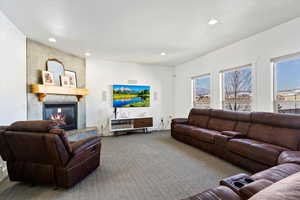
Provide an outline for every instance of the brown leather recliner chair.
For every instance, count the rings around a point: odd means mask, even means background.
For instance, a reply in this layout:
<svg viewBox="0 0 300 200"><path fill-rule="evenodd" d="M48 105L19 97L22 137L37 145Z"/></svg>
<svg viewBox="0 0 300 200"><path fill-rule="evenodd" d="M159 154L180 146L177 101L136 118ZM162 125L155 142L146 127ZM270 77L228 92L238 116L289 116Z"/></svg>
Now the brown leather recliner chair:
<svg viewBox="0 0 300 200"><path fill-rule="evenodd" d="M3 160L7 161L8 174L11 181L29 182L35 184L40 183L49 184L53 184L58 187L68 188L73 186L84 178L99 166L100 160L101 140L99 136L90 137L79 141L69 143L64 130L58 128L58 123L54 121L47 121L26 121L16 122L4 129L0 130L0 154Z"/></svg>

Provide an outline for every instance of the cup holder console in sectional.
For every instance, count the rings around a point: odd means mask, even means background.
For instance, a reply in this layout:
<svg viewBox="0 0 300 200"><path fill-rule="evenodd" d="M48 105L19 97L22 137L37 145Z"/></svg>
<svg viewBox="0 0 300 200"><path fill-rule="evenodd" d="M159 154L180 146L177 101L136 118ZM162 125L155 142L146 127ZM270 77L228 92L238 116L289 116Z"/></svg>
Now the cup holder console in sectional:
<svg viewBox="0 0 300 200"><path fill-rule="evenodd" d="M233 185L238 188L242 188L245 184L240 181L236 181L232 183L234 184Z"/></svg>
<svg viewBox="0 0 300 200"><path fill-rule="evenodd" d="M250 178L250 176L246 174L238 174L224 179L220 181L220 185L226 186L230 188L237 193L239 193L239 189L253 182L254 182L254 180Z"/></svg>

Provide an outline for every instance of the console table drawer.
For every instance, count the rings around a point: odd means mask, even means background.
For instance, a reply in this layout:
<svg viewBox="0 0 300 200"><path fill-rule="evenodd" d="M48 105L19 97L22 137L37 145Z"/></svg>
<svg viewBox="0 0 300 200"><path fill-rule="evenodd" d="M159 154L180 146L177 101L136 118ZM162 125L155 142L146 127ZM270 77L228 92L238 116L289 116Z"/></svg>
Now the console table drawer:
<svg viewBox="0 0 300 200"><path fill-rule="evenodd" d="M137 119L134 119L134 128L141 128L152 127L153 125L153 119L151 118L141 118Z"/></svg>

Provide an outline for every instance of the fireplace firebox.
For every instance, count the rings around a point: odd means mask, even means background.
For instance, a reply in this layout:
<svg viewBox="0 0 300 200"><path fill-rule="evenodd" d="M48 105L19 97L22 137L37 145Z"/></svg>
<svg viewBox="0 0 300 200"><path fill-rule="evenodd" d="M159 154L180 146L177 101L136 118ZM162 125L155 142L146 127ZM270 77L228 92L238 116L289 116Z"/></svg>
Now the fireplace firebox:
<svg viewBox="0 0 300 200"><path fill-rule="evenodd" d="M61 125L60 129L61 128L66 130L70 130L77 129L77 119L78 121L77 114L77 103L75 102L46 102L44 103L43 114L43 119L46 120L61 120L65 122L65 125Z"/></svg>

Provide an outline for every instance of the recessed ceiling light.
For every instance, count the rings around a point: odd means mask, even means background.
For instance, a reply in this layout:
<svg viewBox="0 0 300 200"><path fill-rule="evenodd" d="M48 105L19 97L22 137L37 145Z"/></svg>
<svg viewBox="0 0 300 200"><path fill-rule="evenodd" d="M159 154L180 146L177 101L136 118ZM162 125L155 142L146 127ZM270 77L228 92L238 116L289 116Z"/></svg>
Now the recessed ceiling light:
<svg viewBox="0 0 300 200"><path fill-rule="evenodd" d="M89 57L90 55L91 57L91 53L87 52L86 51L85 56Z"/></svg>
<svg viewBox="0 0 300 200"><path fill-rule="evenodd" d="M163 52L159 55L164 56L167 54L164 52Z"/></svg>
<svg viewBox="0 0 300 200"><path fill-rule="evenodd" d="M213 18L209 20L208 24L210 25L214 25L218 23L218 20L214 18Z"/></svg>
<svg viewBox="0 0 300 200"><path fill-rule="evenodd" d="M56 39L51 37L51 38L48 39L49 42L55 43L56 41Z"/></svg>

